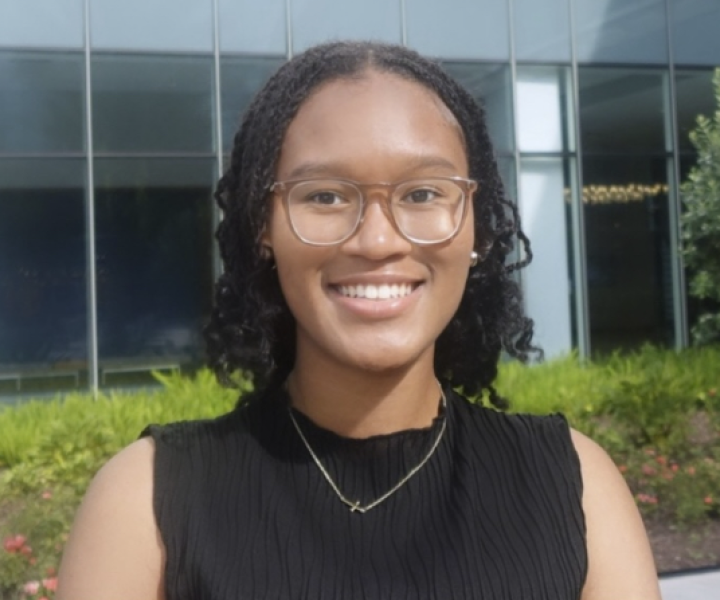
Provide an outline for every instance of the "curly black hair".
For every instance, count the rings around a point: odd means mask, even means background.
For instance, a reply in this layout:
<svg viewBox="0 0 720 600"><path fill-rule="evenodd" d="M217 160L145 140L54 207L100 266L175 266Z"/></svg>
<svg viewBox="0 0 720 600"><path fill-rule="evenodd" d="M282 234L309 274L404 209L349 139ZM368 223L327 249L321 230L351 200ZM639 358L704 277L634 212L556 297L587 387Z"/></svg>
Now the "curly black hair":
<svg viewBox="0 0 720 600"><path fill-rule="evenodd" d="M229 384L237 370L251 371L258 383L283 380L294 366L296 323L285 301L272 263L262 256L259 239L269 215L269 190L274 181L277 162L286 130L303 102L322 84L340 78L360 78L368 70L391 73L420 84L433 91L453 113L463 132L469 164L469 176L480 184L473 198L476 247L482 262L471 270L459 308L436 342L435 375L472 396L488 392L491 404L502 408L505 403L492 386L502 350L524 361L535 349L532 345L533 322L524 315L520 289L511 273L531 260L530 242L520 228L517 208L506 199L486 125L484 111L468 92L435 63L404 47L371 42L335 42L314 46L283 65L254 98L235 137L230 164L218 184L215 198L224 215L216 234L225 270L216 283L214 308L205 332L210 364L222 383ZM509 265L506 259L514 252L516 237L524 247L524 259Z"/></svg>

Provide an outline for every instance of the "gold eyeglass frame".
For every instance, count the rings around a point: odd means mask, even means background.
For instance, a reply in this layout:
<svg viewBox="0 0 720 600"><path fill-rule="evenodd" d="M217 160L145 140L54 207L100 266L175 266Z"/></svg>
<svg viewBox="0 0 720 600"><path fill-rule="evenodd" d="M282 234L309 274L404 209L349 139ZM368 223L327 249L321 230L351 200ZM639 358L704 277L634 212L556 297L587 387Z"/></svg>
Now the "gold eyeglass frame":
<svg viewBox="0 0 720 600"><path fill-rule="evenodd" d="M478 181L457 176L447 177L435 176L437 177L414 178L392 183L388 182L368 183L363 183L348 179L331 177L323 178L318 177L312 178L275 181L269 188L270 193L275 194L280 193L290 227L293 233L301 242L313 246L326 247L342 244L356 234L364 220L368 201L367 190L374 188L384 188L389 191L382 198L383 210L395 230L406 240L417 245L428 246L444 243L456 237L464 222L468 211L469 199L471 204L473 195L479 188ZM313 181L331 181L349 185L353 187L358 191L361 203L356 222L347 235L336 241L330 242L316 242L308 240L299 234L293 221L290 210L289 199L290 193L296 185ZM407 235L399 226L392 211L391 202L394 193L397 188L410 182L427 180L436 180L451 181L457 184L461 191L462 213L454 231L443 239L430 241L421 240Z"/></svg>

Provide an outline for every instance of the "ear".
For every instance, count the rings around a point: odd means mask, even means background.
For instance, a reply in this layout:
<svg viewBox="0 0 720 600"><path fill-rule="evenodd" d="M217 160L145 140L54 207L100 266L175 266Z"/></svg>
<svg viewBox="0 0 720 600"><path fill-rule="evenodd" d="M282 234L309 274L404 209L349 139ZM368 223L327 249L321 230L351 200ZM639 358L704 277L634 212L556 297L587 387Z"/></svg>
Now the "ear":
<svg viewBox="0 0 720 600"><path fill-rule="evenodd" d="M271 237L268 224L266 224L263 228L258 238L259 250L260 257L264 260L269 260L273 258L273 251L272 244L270 239Z"/></svg>
<svg viewBox="0 0 720 600"><path fill-rule="evenodd" d="M260 258L265 261L271 261L274 259L274 255L273 251L272 246L268 244L261 241L260 245L259 254Z"/></svg>

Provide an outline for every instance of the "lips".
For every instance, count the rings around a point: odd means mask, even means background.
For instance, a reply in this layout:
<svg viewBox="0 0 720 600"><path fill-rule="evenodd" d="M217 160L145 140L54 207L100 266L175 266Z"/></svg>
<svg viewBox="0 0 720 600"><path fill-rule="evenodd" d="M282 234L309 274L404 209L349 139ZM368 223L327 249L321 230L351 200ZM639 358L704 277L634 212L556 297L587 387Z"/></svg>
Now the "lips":
<svg viewBox="0 0 720 600"><path fill-rule="evenodd" d="M411 294L417 285L406 283L384 283L382 284L339 285L335 289L343 296L349 298L361 298L373 300L383 300L403 298Z"/></svg>

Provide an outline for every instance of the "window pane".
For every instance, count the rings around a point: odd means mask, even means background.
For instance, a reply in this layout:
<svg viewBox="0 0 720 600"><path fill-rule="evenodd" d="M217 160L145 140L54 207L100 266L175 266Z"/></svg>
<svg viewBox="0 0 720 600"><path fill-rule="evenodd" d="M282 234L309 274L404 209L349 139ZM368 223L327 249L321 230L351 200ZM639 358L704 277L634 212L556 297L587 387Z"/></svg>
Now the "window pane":
<svg viewBox="0 0 720 600"><path fill-rule="evenodd" d="M75 388L86 385L87 353L86 298L86 249L84 197L85 166L83 160L0 159L0 394Z"/></svg>
<svg viewBox="0 0 720 600"><path fill-rule="evenodd" d="M695 149L690 140L689 134L696 126L698 115L704 115L711 119L716 109L712 83L713 72L709 70L705 71L678 71L676 73L676 93L678 132L679 136L678 145L681 152L695 155Z"/></svg>
<svg viewBox="0 0 720 600"><path fill-rule="evenodd" d="M231 57L222 57L221 62L221 76L223 148L227 153L232 146L233 138L240 124L242 115L249 105L254 96L269 78L283 63L285 59L275 58Z"/></svg>
<svg viewBox="0 0 720 600"><path fill-rule="evenodd" d="M209 312L212 289L212 259L211 255L212 215L211 189L214 182L215 164L212 160L180 159L98 159L96 163L96 248L100 381L102 385L148 381L150 369L177 367L202 362L201 328Z"/></svg>
<svg viewBox="0 0 720 600"><path fill-rule="evenodd" d="M608 151L619 152L664 151L666 147L666 137L665 122L666 118L663 80L664 72L653 70L585 68L579 70L579 101L581 138L583 153Z"/></svg>
<svg viewBox="0 0 720 600"><path fill-rule="evenodd" d="M93 129L95 150L101 152L211 152L213 148L212 123L212 58L197 57L94 55L92 66Z"/></svg>
<svg viewBox="0 0 720 600"><path fill-rule="evenodd" d="M224 52L241 52L259 54L286 54L286 0L264 0L260 3L256 0L219 0L219 11L220 49Z"/></svg>
<svg viewBox="0 0 720 600"><path fill-rule="evenodd" d="M568 103L566 68L559 67L519 66L517 72L517 122L519 151L524 152L560 152L568 150L568 118L566 114Z"/></svg>
<svg viewBox="0 0 720 600"><path fill-rule="evenodd" d="M90 13L91 25L91 42L93 48L112 50L191 51L209 51L213 50L212 13L212 0L92 0Z"/></svg>
<svg viewBox="0 0 720 600"><path fill-rule="evenodd" d="M674 59L676 63L690 65L705 65L716 66L720 65L720 3L716 0L672 0L670 4L673 29L673 41Z"/></svg>
<svg viewBox="0 0 720 600"><path fill-rule="evenodd" d="M450 59L509 60L509 26L507 0L485 0L481 3L474 0L462 0L452 3L451 7L444 3L433 0L415 0L406 3L406 24L408 45L425 55Z"/></svg>
<svg viewBox="0 0 720 600"><path fill-rule="evenodd" d="M505 197L515 202L518 197L516 176L515 161L512 156L498 156L497 159L499 173L505 189Z"/></svg>
<svg viewBox="0 0 720 600"><path fill-rule="evenodd" d="M401 43L401 30L400 3L386 0L348 0L341 2L334 0L294 0L291 5L293 49L296 53L320 42L339 39L371 39L394 43Z"/></svg>
<svg viewBox="0 0 720 600"><path fill-rule="evenodd" d="M536 341L544 349L547 358L568 353L572 347L570 265L569 261L567 225L569 206L565 200L565 188L569 186L565 180L566 169L562 158L523 158L521 162L520 182L521 190L519 207L524 232L529 236L532 245L533 261L522 274L526 309L529 316L535 320Z"/></svg>
<svg viewBox="0 0 720 600"><path fill-rule="evenodd" d="M673 309L671 263L672 258L669 231L666 161L664 157L587 157L583 159L585 225L591 340L593 351L603 353L619 348L632 348L647 342L669 345L673 343Z"/></svg>
<svg viewBox="0 0 720 600"><path fill-rule="evenodd" d="M512 122L512 90L509 65L501 65L476 64L468 62L447 62L442 64L449 74L458 80L485 108L489 131L496 151L509 153L513 151L514 146Z"/></svg>
<svg viewBox="0 0 720 600"><path fill-rule="evenodd" d="M59 53L25 53L1 52L0 60L0 153L65 152L81 152L84 147L84 123L83 116L84 94L84 72L82 55Z"/></svg>
<svg viewBox="0 0 720 600"><path fill-rule="evenodd" d="M664 64L668 62L667 38L665 0L578 0L574 0L576 9L575 20L578 61L583 62L628 63L656 63Z"/></svg>
<svg viewBox="0 0 720 600"><path fill-rule="evenodd" d="M83 0L1 0L0 5L0 46L29 48L83 48L84 29L83 8Z"/></svg>
<svg viewBox="0 0 720 600"><path fill-rule="evenodd" d="M617 348L631 348L646 342L672 344L673 338L672 256L669 231L667 159L664 105L664 71L584 68L579 71L581 137L583 146L583 194L591 341L593 351L604 352Z"/></svg>
<svg viewBox="0 0 720 600"><path fill-rule="evenodd" d="M517 59L525 61L545 61L570 62L570 20L567 0L544 0L540 3L536 0L514 0L513 8L515 28L515 47Z"/></svg>

